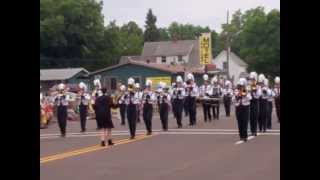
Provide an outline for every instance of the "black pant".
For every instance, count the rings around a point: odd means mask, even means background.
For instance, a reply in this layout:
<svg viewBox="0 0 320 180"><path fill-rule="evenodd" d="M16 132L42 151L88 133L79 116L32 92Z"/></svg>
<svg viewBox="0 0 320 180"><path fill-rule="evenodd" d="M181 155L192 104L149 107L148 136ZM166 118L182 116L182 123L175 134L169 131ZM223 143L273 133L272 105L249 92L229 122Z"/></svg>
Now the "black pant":
<svg viewBox="0 0 320 180"><path fill-rule="evenodd" d="M267 100L265 99L260 98L259 101L259 117L258 124L260 132L262 131L266 131L267 119Z"/></svg>
<svg viewBox="0 0 320 180"><path fill-rule="evenodd" d="M268 129L272 129L272 114L273 106L272 101L268 101L267 106L268 107L267 110L267 127Z"/></svg>
<svg viewBox="0 0 320 180"><path fill-rule="evenodd" d="M173 115L175 119L176 117L176 104L175 99L172 99L171 104Z"/></svg>
<svg viewBox="0 0 320 180"><path fill-rule="evenodd" d="M187 97L186 106L187 104L188 109L189 121L190 125L196 125L196 101L195 97L189 97L191 96Z"/></svg>
<svg viewBox="0 0 320 180"><path fill-rule="evenodd" d="M184 100L183 107L184 113L185 111L185 113L186 118L189 114L189 110L188 103L187 101L188 101L186 97Z"/></svg>
<svg viewBox="0 0 320 180"><path fill-rule="evenodd" d="M137 105L137 122L141 123L140 122L140 105Z"/></svg>
<svg viewBox="0 0 320 180"><path fill-rule="evenodd" d="M57 114L58 123L60 130L61 134L64 135L66 134L67 117L67 106L61 106L63 105L59 106L58 105Z"/></svg>
<svg viewBox="0 0 320 180"><path fill-rule="evenodd" d="M176 106L172 109L174 109L175 119L176 117L178 127L182 127L182 114L184 103L183 105L183 100L181 99L175 99L174 102L174 106Z"/></svg>
<svg viewBox="0 0 320 180"><path fill-rule="evenodd" d="M87 113L88 106L86 105L79 105L80 118L81 128L82 131L86 131L86 127Z"/></svg>
<svg viewBox="0 0 320 180"><path fill-rule="evenodd" d="M219 119L219 111L220 105L219 101L214 100L212 103L213 105L212 104L213 115L213 119Z"/></svg>
<svg viewBox="0 0 320 180"><path fill-rule="evenodd" d="M160 106L160 118L162 125L163 130L168 130L168 115L169 107L167 103L161 103Z"/></svg>
<svg viewBox="0 0 320 180"><path fill-rule="evenodd" d="M249 114L250 108L251 107L247 106L240 105L236 107L236 116L238 124L239 132L240 139L246 139L248 137L248 133L247 132L248 128Z"/></svg>
<svg viewBox="0 0 320 180"><path fill-rule="evenodd" d="M278 98L275 98L275 103L277 116L278 118L278 122L280 122L280 97L276 97Z"/></svg>
<svg viewBox="0 0 320 180"><path fill-rule="evenodd" d="M226 114L227 117L231 116L230 115L231 99L231 97L227 96L224 96L223 100Z"/></svg>
<svg viewBox="0 0 320 180"><path fill-rule="evenodd" d="M209 105L207 101L204 101L202 105L203 107L204 121L207 122L208 118L210 122L212 119L211 120L210 106L211 108L210 103Z"/></svg>
<svg viewBox="0 0 320 180"><path fill-rule="evenodd" d="M127 107L127 116L129 128L130 133L131 137L135 137L136 129L136 123L137 117L136 119L137 111L137 106L134 104L129 104Z"/></svg>
<svg viewBox="0 0 320 180"><path fill-rule="evenodd" d="M259 99L257 99L253 98L250 102L250 129L252 134L256 134L257 130L257 125L259 117Z"/></svg>
<svg viewBox="0 0 320 180"><path fill-rule="evenodd" d="M122 125L125 125L125 120L126 108L126 104L120 104L119 106L120 110L121 122Z"/></svg>
<svg viewBox="0 0 320 180"><path fill-rule="evenodd" d="M148 103L149 104L145 103L143 107L143 119L148 133L151 133L152 131L152 123L153 109L153 105Z"/></svg>

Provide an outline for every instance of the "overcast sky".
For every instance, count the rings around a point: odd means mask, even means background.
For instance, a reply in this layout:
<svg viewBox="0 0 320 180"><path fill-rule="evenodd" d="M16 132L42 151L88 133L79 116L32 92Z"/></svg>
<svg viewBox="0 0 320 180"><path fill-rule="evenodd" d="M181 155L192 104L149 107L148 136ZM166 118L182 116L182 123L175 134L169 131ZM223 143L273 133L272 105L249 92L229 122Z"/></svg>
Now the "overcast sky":
<svg viewBox="0 0 320 180"><path fill-rule="evenodd" d="M157 27L168 27L172 21L176 21L184 24L189 23L195 25L208 26L218 32L221 32L221 24L226 22L226 16L228 8L231 16L233 12L239 9L243 12L246 10L260 6L264 6L268 13L272 9L276 9L280 10L280 0L103 0L104 4L103 11L105 18L105 22L106 26L111 20L116 20L118 26L131 21L135 21L140 27L144 29L146 14L150 7L157 18Z"/></svg>

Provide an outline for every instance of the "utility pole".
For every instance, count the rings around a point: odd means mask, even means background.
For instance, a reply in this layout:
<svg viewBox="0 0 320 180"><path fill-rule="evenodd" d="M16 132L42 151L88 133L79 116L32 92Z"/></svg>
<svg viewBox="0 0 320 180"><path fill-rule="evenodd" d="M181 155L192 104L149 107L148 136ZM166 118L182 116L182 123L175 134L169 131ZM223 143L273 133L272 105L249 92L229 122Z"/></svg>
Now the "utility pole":
<svg viewBox="0 0 320 180"><path fill-rule="evenodd" d="M227 70L227 79L230 79L229 68L229 58L230 48L230 44L229 29L228 27L229 23L229 9L227 12L227 32L225 33L227 33L226 37L227 35L226 40L226 44L227 60L227 68L226 66Z"/></svg>

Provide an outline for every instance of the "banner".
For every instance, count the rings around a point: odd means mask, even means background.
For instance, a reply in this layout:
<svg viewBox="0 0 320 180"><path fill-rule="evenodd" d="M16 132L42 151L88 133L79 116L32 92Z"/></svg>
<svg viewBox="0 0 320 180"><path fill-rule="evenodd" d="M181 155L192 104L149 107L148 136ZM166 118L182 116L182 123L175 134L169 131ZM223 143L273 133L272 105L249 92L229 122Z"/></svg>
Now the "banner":
<svg viewBox="0 0 320 180"><path fill-rule="evenodd" d="M160 81L164 82L168 85L171 86L171 77L169 76L164 76L162 77L146 77L146 81L149 80L153 81L152 82L152 90L156 90L157 87Z"/></svg>
<svg viewBox="0 0 320 180"><path fill-rule="evenodd" d="M200 64L204 65L211 64L212 59L211 46L211 33L202 33L199 40L200 56Z"/></svg>

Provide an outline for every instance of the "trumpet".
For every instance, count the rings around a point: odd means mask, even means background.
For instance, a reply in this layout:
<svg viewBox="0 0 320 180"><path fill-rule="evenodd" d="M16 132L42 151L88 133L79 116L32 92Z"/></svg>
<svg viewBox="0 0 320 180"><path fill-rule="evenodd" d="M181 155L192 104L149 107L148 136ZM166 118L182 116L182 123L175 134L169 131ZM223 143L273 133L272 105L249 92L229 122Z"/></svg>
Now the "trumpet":
<svg viewBox="0 0 320 180"><path fill-rule="evenodd" d="M257 89L256 84L255 84L251 86L251 90L254 91L258 90Z"/></svg>

